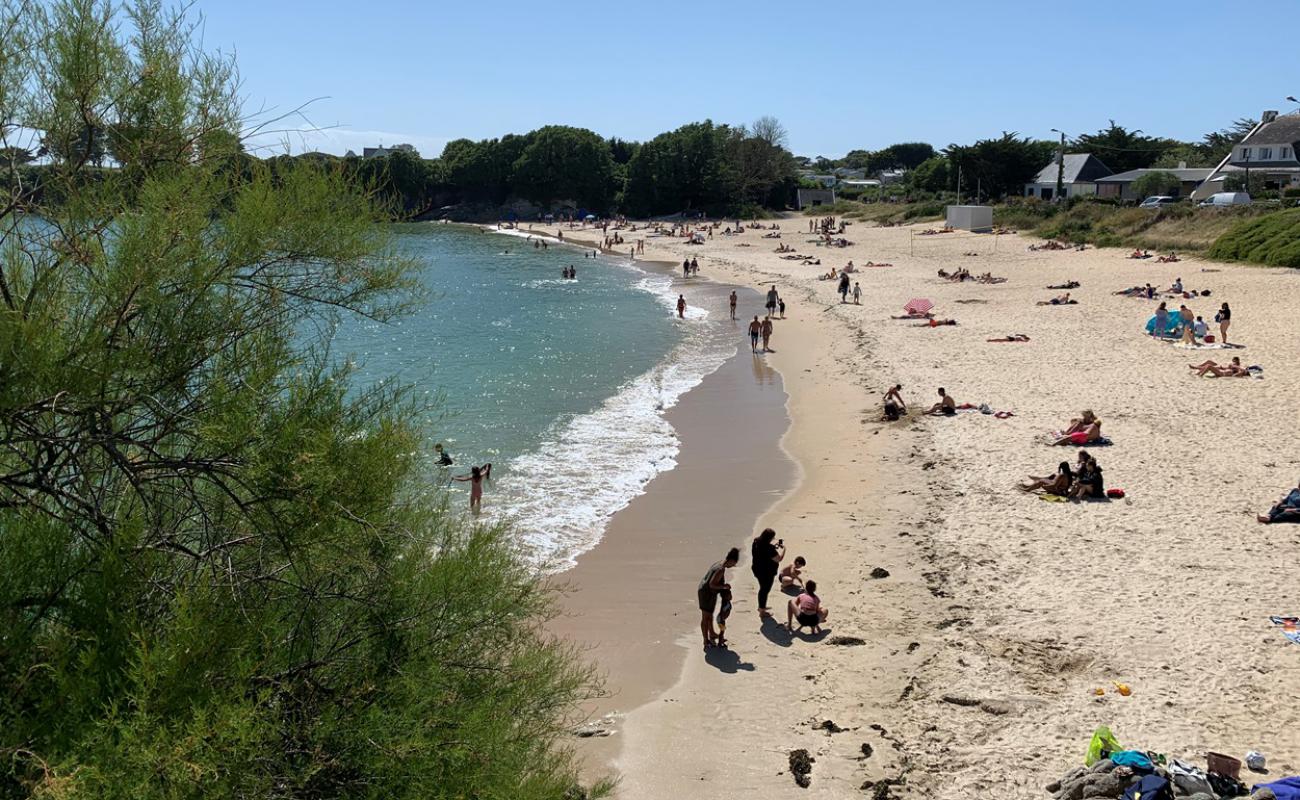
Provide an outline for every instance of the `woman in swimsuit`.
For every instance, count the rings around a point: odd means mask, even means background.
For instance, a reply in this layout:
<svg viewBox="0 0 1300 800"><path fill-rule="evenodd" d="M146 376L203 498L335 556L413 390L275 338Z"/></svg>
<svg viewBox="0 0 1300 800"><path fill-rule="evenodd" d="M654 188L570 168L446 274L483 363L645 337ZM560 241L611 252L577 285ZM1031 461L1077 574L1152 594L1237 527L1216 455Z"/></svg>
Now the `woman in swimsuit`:
<svg viewBox="0 0 1300 800"><path fill-rule="evenodd" d="M1075 476L1068 462L1060 462L1057 473L1053 475L1040 477L1030 476L1030 484L1018 484L1018 488L1027 492L1041 490L1048 494L1066 496Z"/></svg>
<svg viewBox="0 0 1300 800"><path fill-rule="evenodd" d="M481 505L483 486L483 481L490 478L492 464L488 462L481 466L471 466L471 474L467 476L454 476L453 480L460 482L471 481L470 506L471 512L476 514L481 512Z"/></svg>
<svg viewBox="0 0 1300 800"><path fill-rule="evenodd" d="M1219 324L1220 328L1221 340L1223 344L1228 344L1227 331L1230 326L1231 320L1231 312L1228 303L1224 302L1215 317Z"/></svg>
<svg viewBox="0 0 1300 800"><path fill-rule="evenodd" d="M1215 377L1249 377L1249 371L1241 365L1239 357L1234 356L1229 365L1220 365L1212 360L1208 360L1198 365L1189 365L1189 368L1197 372L1198 377L1209 375Z"/></svg>

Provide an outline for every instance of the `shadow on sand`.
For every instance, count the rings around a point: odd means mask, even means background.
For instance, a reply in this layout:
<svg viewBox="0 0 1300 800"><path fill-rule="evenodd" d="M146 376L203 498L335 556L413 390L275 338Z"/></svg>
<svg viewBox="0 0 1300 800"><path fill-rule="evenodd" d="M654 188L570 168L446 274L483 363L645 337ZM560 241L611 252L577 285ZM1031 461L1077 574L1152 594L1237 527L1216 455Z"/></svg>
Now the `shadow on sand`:
<svg viewBox="0 0 1300 800"><path fill-rule="evenodd" d="M733 674L739 671L753 671L757 668L753 663L741 661L739 654L728 648L720 648L715 647L705 650L705 662L724 673Z"/></svg>

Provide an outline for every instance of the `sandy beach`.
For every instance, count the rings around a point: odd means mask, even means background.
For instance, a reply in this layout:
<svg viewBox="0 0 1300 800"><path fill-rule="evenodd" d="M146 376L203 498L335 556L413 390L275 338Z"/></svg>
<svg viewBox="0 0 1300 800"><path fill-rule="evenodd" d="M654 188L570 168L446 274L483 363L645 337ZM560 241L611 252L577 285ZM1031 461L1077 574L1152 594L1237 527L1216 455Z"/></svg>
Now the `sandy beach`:
<svg viewBox="0 0 1300 800"><path fill-rule="evenodd" d="M606 662L611 690L650 701L619 717L600 752L613 754L624 798L688 796L860 797L889 780L888 797L1045 797L1042 787L1080 761L1094 727L1109 724L1124 744L1199 760L1205 751L1267 753L1272 775L1292 774L1300 763L1300 714L1289 699L1300 682L1300 653L1269 623L1268 615L1298 613L1288 567L1300 552L1300 528L1254 521L1300 477L1287 429L1300 411L1294 371L1300 336L1291 322L1299 276L1286 271L1185 260L1175 265L1132 260L1119 250L1029 252L1030 238L957 233L918 237L921 228L849 227L850 248L825 248L808 242L806 218L780 220L782 242L821 260L820 267L782 259L759 230L691 246L681 239L648 238L646 257L679 262L684 254L699 258L704 278L760 289L775 283L789 307L764 361L783 376L790 426L781 442L799 474L790 491L733 539L745 555L735 573L736 606L727 655L701 652L692 593L662 601L681 610L670 619L639 622L679 669L673 681ZM757 618L747 544L755 529L773 526L808 567L831 614L825 638L793 637ZM1095 410L1114 445L1090 449L1124 499L1076 504L1047 502L1014 489L1029 474L1046 475L1078 452L1043 440L1086 408ZM1142 334L1156 303L1112 294L1146 282L1166 288L1175 278L1213 295L1185 302L1208 321L1225 300L1235 311L1229 339L1245 348L1185 350ZM892 267L860 270L862 305L839 305L834 283L816 277L849 262L892 262ZM1186 365L1234 356L1264 367L1264 379L1196 378ZM970 410L951 418L921 417L941 385L962 402L1013 413L1003 419ZM930 327L892 318L913 297L929 298L956 326ZM715 557L689 558L683 548L658 567L691 588ZM897 381L913 414L894 424L881 421L881 394ZM811 789L798 788L789 772L787 753L798 747L814 756ZM1008 278L1004 284L949 283L935 273L960 267ZM1066 280L1079 280L1075 306L1039 306ZM636 513L654 521L653 482ZM565 238L598 242L600 231L565 230ZM603 604L573 572L589 607ZM1027 334L1028 343L987 342L1009 334ZM630 591L642 577L627 574L616 591ZM1132 687L1131 697L1115 693L1113 681ZM629 620L608 620L625 636ZM683 431L683 457L695 437Z"/></svg>

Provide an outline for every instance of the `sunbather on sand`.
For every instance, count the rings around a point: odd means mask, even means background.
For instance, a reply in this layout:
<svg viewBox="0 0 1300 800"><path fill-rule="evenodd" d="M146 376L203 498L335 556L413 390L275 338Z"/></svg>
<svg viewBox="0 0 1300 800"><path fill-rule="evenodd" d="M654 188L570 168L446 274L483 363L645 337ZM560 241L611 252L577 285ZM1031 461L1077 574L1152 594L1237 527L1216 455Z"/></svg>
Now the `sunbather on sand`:
<svg viewBox="0 0 1300 800"><path fill-rule="evenodd" d="M1000 343L1005 342L1026 342L1030 341L1030 337L1023 334L1011 334L1005 337L989 339L985 340L988 342Z"/></svg>
<svg viewBox="0 0 1300 800"><path fill-rule="evenodd" d="M916 325L911 327L926 327L949 326L954 326L958 324L955 319L936 319L930 318L928 322L922 325Z"/></svg>
<svg viewBox="0 0 1300 800"><path fill-rule="evenodd" d="M1062 433L1052 444L1057 445L1074 445L1079 446L1100 441L1102 437L1101 432L1101 420L1092 416L1091 422L1083 424L1082 427Z"/></svg>
<svg viewBox="0 0 1300 800"><path fill-rule="evenodd" d="M1285 497L1271 508L1267 514L1257 516L1257 520L1261 523L1267 524L1279 522L1300 522L1300 487L1291 489Z"/></svg>
<svg viewBox="0 0 1300 800"><path fill-rule="evenodd" d="M1063 284L1053 285L1045 287L1054 290L1069 290L1078 288L1082 285L1078 281L1070 280Z"/></svg>
<svg viewBox="0 0 1300 800"><path fill-rule="evenodd" d="M1073 482L1075 476L1068 462L1061 462L1058 467L1058 472L1052 475L1040 477L1030 476L1030 484L1017 484L1018 488L1027 492L1031 492L1040 490L1047 494L1066 496Z"/></svg>
<svg viewBox="0 0 1300 800"><path fill-rule="evenodd" d="M1234 356L1229 365L1221 365L1212 360L1208 360L1198 365L1189 365L1189 368L1197 372L1198 378L1208 375L1214 377L1250 377L1250 371L1241 365L1239 357Z"/></svg>
<svg viewBox="0 0 1300 800"><path fill-rule="evenodd" d="M1069 425L1062 433L1063 435L1078 432L1099 421L1091 409L1086 409L1081 412L1081 417L1072 419Z"/></svg>
<svg viewBox="0 0 1300 800"><path fill-rule="evenodd" d="M1069 291L1064 294L1047 301L1038 301L1037 306L1077 304L1077 301L1071 299Z"/></svg>
<svg viewBox="0 0 1300 800"><path fill-rule="evenodd" d="M956 406L955 402L951 396L947 394L944 388L939 388L938 393L941 400L924 413L930 415L937 415L954 416L956 413Z"/></svg>

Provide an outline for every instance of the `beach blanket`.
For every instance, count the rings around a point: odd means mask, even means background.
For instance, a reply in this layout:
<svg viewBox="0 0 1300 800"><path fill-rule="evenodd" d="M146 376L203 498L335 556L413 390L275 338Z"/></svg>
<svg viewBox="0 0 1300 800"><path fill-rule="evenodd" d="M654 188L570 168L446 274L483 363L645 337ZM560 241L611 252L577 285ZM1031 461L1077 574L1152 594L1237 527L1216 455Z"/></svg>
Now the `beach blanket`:
<svg viewBox="0 0 1300 800"><path fill-rule="evenodd" d="M1179 341L1172 343L1172 346L1179 349L1200 350L1242 349L1243 346L1227 343L1216 342L1210 343L1199 343L1189 344Z"/></svg>
<svg viewBox="0 0 1300 800"><path fill-rule="evenodd" d="M1085 442L1071 441L1071 446L1090 447L1095 447L1110 446L1114 443L1108 437L1102 436L1098 440ZM1067 434L1059 431L1048 431L1045 438L1046 443L1053 444Z"/></svg>
<svg viewBox="0 0 1300 800"><path fill-rule="evenodd" d="M1270 789L1278 800L1300 800L1300 776L1284 778L1280 780L1265 784L1258 784L1254 786L1254 791L1264 788Z"/></svg>
<svg viewBox="0 0 1300 800"><path fill-rule="evenodd" d="M1271 616L1270 621L1275 625L1282 627L1284 636L1290 641L1295 644L1300 645L1300 618L1283 616Z"/></svg>

